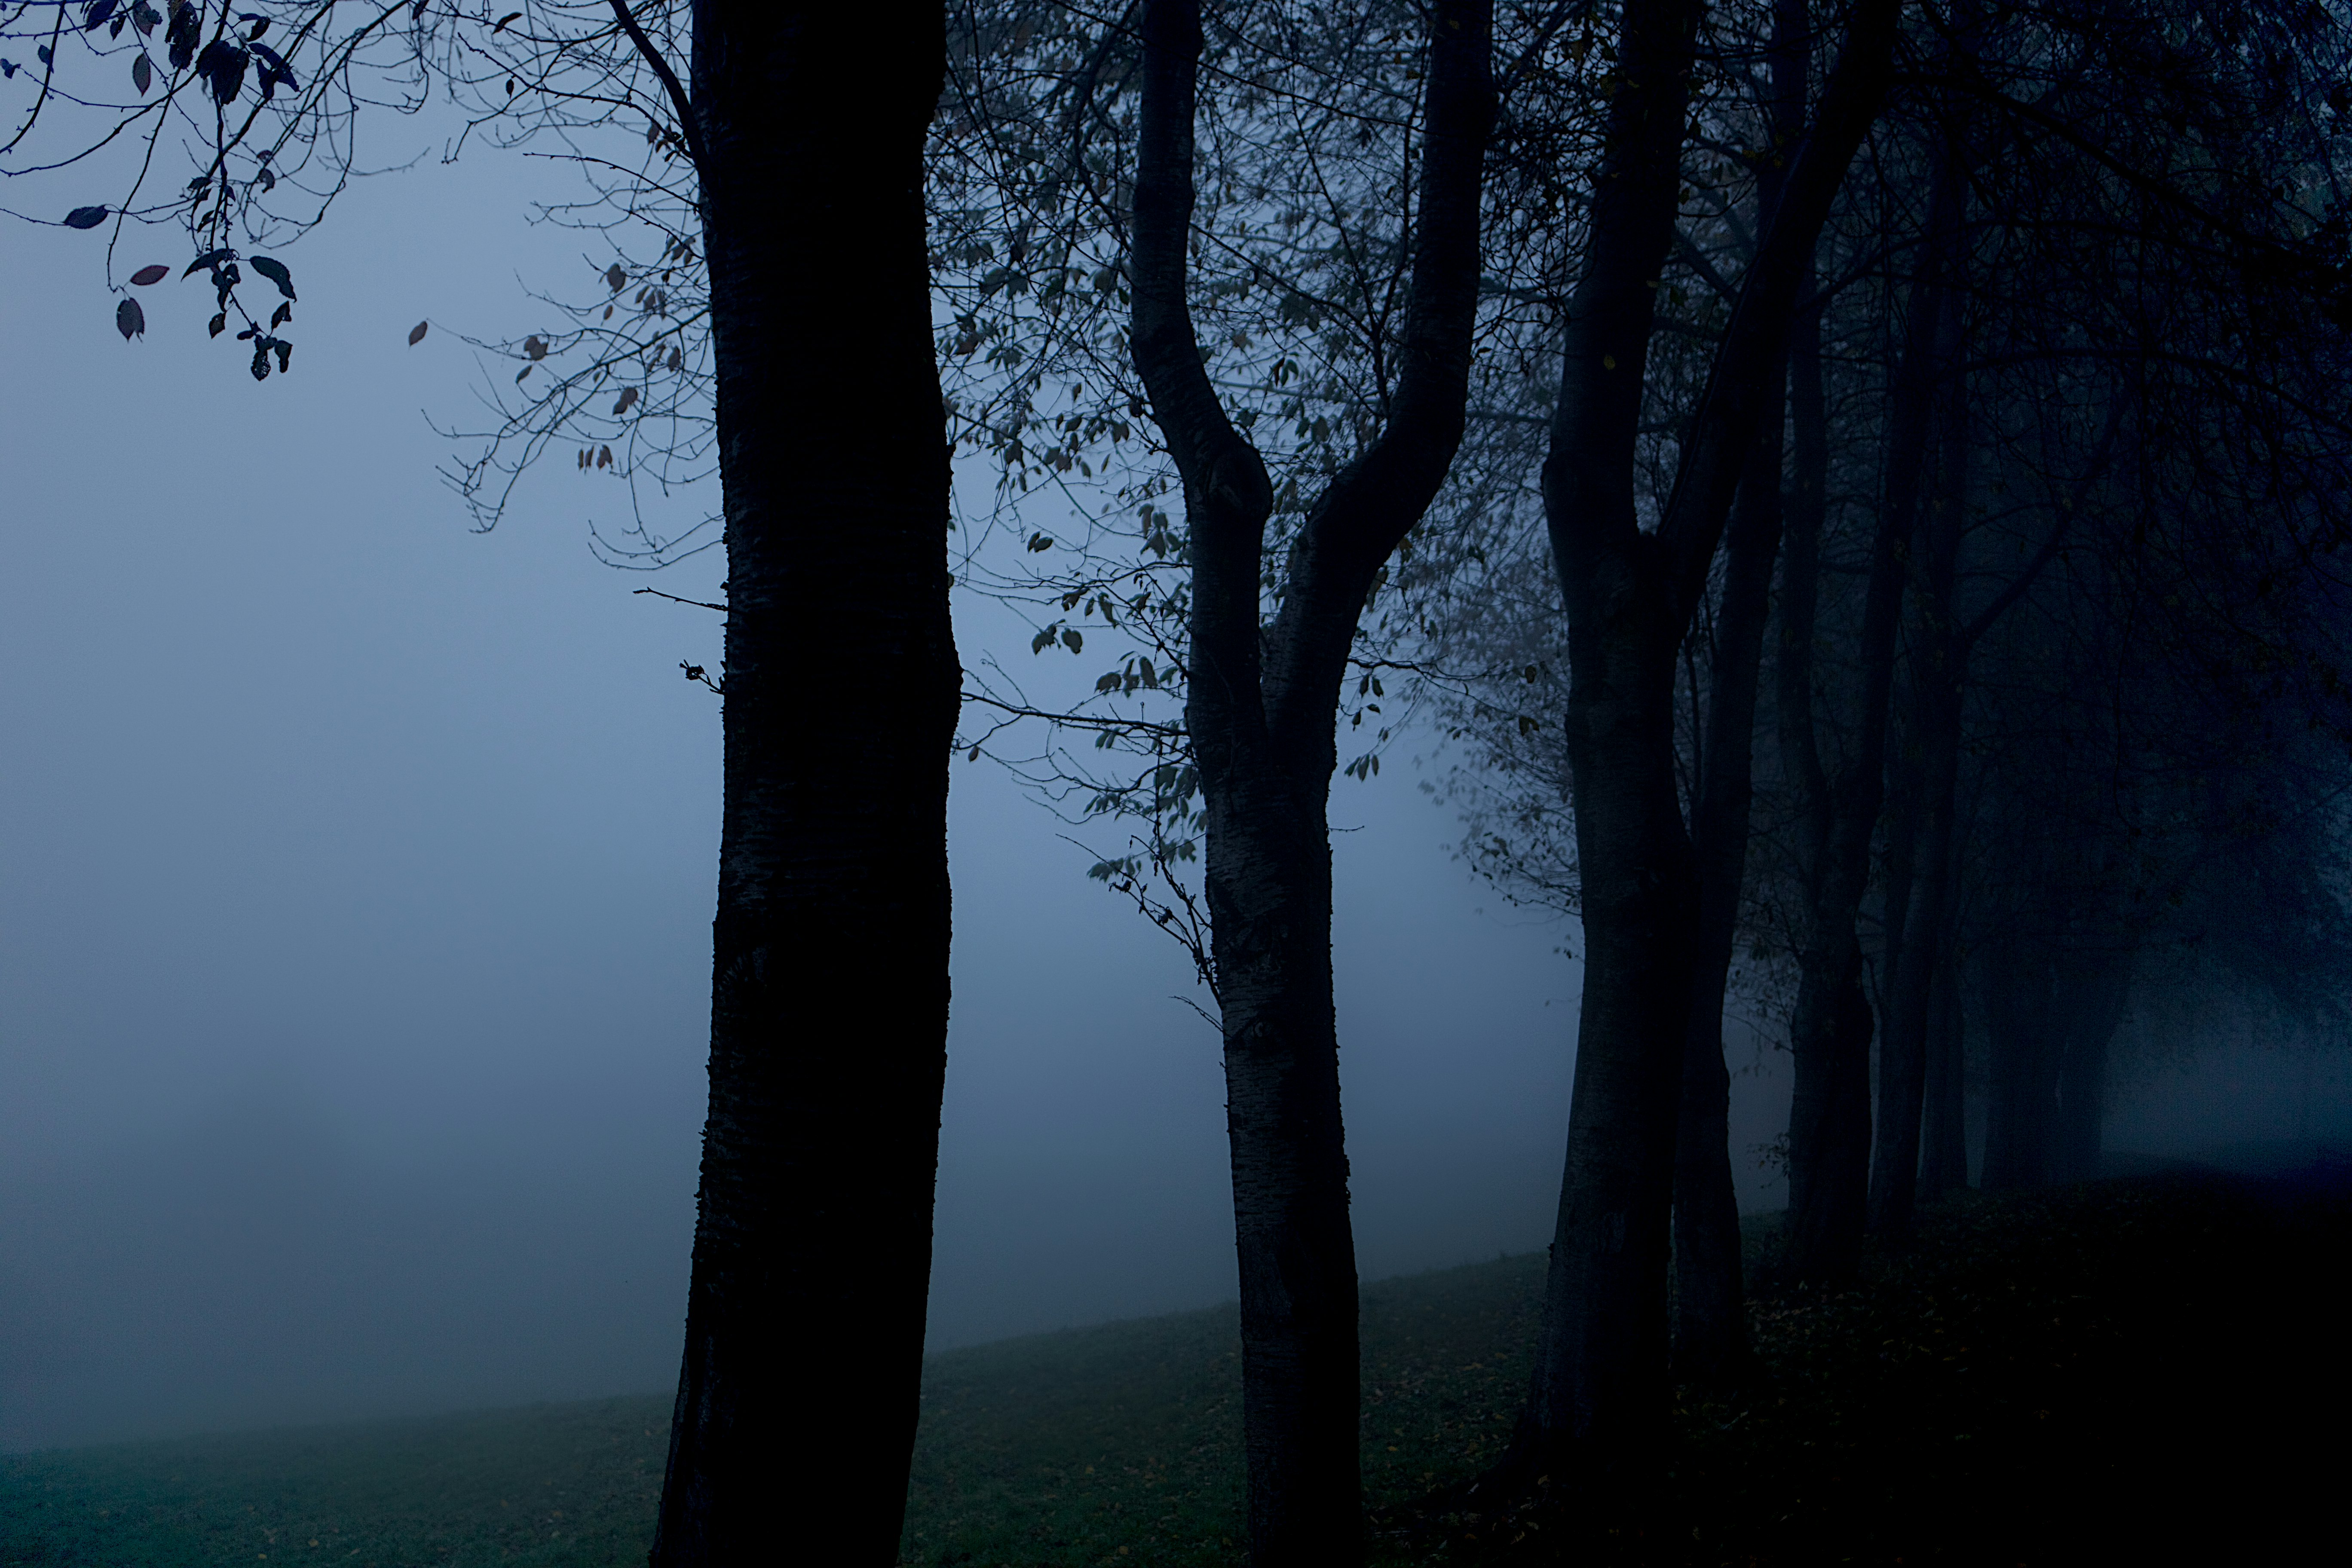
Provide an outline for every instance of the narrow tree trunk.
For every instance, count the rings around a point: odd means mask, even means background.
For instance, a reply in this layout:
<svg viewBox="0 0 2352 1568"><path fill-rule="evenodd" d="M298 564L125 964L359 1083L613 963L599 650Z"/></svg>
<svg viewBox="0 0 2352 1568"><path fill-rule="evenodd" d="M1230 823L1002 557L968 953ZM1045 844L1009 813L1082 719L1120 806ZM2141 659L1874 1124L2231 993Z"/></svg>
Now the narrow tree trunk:
<svg viewBox="0 0 2352 1568"><path fill-rule="evenodd" d="M1698 942L1678 1115L1673 1205L1675 1302L1672 1355L1677 1375L1701 1381L1721 1380L1743 1370L1748 1352L1738 1205L1729 1150L1729 1076L1724 1056L1722 1021L1749 841L1754 726L1771 577L1780 542L1787 370L1785 352L1771 367L1759 425L1726 533L1724 574L1709 683L1700 783L1691 814L1698 879ZM1771 45L1773 142L1776 149L1792 149L1802 137L1812 38L1804 0L1777 0ZM1759 181L1759 229L1768 227L1785 183L1786 163L1766 159Z"/></svg>
<svg viewBox="0 0 2352 1568"><path fill-rule="evenodd" d="M2042 1185L2049 1180L2050 1123L2054 1108L2057 1052L2051 1038L2058 999L2053 963L2043 944L2020 936L2004 936L1988 946L1981 956L1980 991L1985 1002L1988 1050L1987 1133L1980 1185L1989 1191Z"/></svg>
<svg viewBox="0 0 2352 1568"><path fill-rule="evenodd" d="M691 97L711 296L729 598L724 677L724 802L714 952L710 1089L681 1377L652 1560L657 1568L769 1561L785 1537L810 1562L882 1565L896 1561L918 1403L948 1003L947 765L960 689L947 599L948 459L930 328L921 148L945 68L939 8L892 5L880 16L781 0L770 6L695 5ZM844 60L856 60L857 94L834 91Z"/></svg>
<svg viewBox="0 0 2352 1568"><path fill-rule="evenodd" d="M1922 1123L1929 1079L1930 1006L1942 959L1953 868L1952 846L1966 651L1955 622L1953 598L1967 505L1969 433L1964 377L1951 365L1939 390L1940 470L1927 520L1916 640L1910 672L1911 799L1907 826L1916 837L1916 849L1905 857L1906 866L1925 868L1904 900L1902 938L1889 964L1885 1024L1881 1037L1877 1132L1870 1185L1868 1224L1873 1232L1898 1237L1908 1233L1916 1204ZM1952 342L1959 337L1957 321L1948 328ZM1946 308L1958 310L1957 290Z"/></svg>
<svg viewBox="0 0 2352 1568"><path fill-rule="evenodd" d="M2077 1182L2095 1179L2100 1173L2106 1062L2113 1037L2129 999L2129 958L2115 953L2101 953L2081 965L2071 978L2063 1054L2058 1073L2058 1104L2054 1119L2052 1165L2056 1181Z"/></svg>
<svg viewBox="0 0 2352 1568"><path fill-rule="evenodd" d="M1942 977L1943 931L1950 898L1952 820L1958 755L1958 696L1941 668L1918 671L1915 710L1920 719L1919 861L1926 868L1908 900L1904 940L1895 964L1880 1050L1879 1108L1870 1184L1868 1223L1872 1232L1900 1237L1910 1229L1918 1194L1922 1130L1931 1078L1932 999ZM1922 661L1940 658L1942 641L1931 631L1923 638Z"/></svg>
<svg viewBox="0 0 2352 1568"><path fill-rule="evenodd" d="M1688 0L1635 0L1622 7L1617 77L1591 206L1592 238L1566 324L1561 385L1543 479L1545 509L1570 630L1570 696L1566 718L1585 936L1585 969L1563 1188L1529 1397L1509 1455L1488 1479L1503 1490L1566 1462L1592 1472L1647 1467L1666 1415L1666 1265L1680 1082L1689 1043L1697 931L1698 877L1677 791L1673 743L1675 663L1754 444L1801 281L1843 173L1885 93L1896 7L1873 0L1856 9L1843 55L1743 284L1698 409L1686 430L1675 486L1654 531L1641 531L1633 506L1633 463L1656 278L1674 237L1687 75L1702 6Z"/></svg>
<svg viewBox="0 0 2352 1568"><path fill-rule="evenodd" d="M1673 1365L1685 1378L1714 1381L1738 1372L1747 1352L1738 1207L1728 1145L1729 1079L1722 1039L1723 1009L1745 874L1752 791L1752 740L1770 578L1780 531L1781 421L1775 416L1759 434L1727 534L1725 578L1709 692L1701 785L1693 814L1697 881L1696 953L1678 1115L1673 1199L1675 1300L1673 1331Z"/></svg>
<svg viewBox="0 0 2352 1568"><path fill-rule="evenodd" d="M1931 188L1928 227L1894 392L1884 495L1874 535L1858 653L1862 690L1856 744L1830 790L1828 831L1821 837L1821 858L1808 878L1808 932L1799 957L1800 986L1790 1026L1795 1071L1789 1135L1790 1204L1785 1268L1790 1280L1836 1286L1850 1281L1859 1266L1870 1153L1868 1028L1857 1008L1867 1011L1856 922L1869 876L1871 842L1884 797L1885 745L1900 610L1911 542L1929 460L1937 373L1957 349L1949 274L1957 247L1960 187L1949 159L1939 162Z"/></svg>
<svg viewBox="0 0 2352 1568"><path fill-rule="evenodd" d="M1143 16L1144 78L1135 199L1132 354L1183 484L1193 573L1186 718L1204 796L1204 880L1224 1049L1241 1310L1249 1552L1253 1564L1346 1567L1362 1557L1357 1298L1341 1113L1330 952L1332 891L1327 809L1338 707L1356 627L1381 567L1437 495L1463 434L1477 283L1483 157L1492 113L1490 0L1441 0L1433 12L1410 299L1386 428L1318 498L1290 553L1278 616L1262 626L1259 570L1272 494L1263 460L1230 421L1205 372L1186 291L1202 26L1198 0L1148 0Z"/></svg>
<svg viewBox="0 0 2352 1568"><path fill-rule="evenodd" d="M1923 1147L1916 1201L1932 1203L1969 1186L1966 1137L1963 987L1958 959L1952 950L1948 916L1946 930L1938 938L1940 954L1930 979L1930 1024L1927 1040L1927 1068L1923 1125Z"/></svg>

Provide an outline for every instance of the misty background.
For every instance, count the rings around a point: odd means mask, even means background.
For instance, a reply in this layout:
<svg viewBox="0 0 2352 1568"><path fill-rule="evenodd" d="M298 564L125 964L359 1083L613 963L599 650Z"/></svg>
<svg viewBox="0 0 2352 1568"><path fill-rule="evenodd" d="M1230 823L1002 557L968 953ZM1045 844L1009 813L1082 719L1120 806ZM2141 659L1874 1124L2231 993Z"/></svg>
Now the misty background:
<svg viewBox="0 0 2352 1568"><path fill-rule="evenodd" d="M299 290L292 375L255 385L234 344L206 342L200 281L144 289L150 335L120 340L93 235L0 226L8 374L0 392L0 1448L663 1389L674 1380L694 1216L719 806L719 699L679 677L680 660L718 666L718 617L648 596L590 553L585 526L621 521L622 491L559 460L530 476L501 527L477 536L434 471L452 450L425 423L466 424L481 374L457 333L515 333L541 321L528 294L594 270L577 235L524 224L544 170L493 153L362 183L318 236L285 251ZM992 764L956 763L950 813L957 934L930 1318L932 1347L1213 1302L1234 1291L1218 1047L1183 952L1084 874L1091 858ZM1568 927L1507 904L1452 858L1457 825L1415 786L1448 764L1423 733L1370 783L1335 783L1338 993L1359 1259L1365 1279L1539 1247L1549 1238L1565 1133L1578 981ZM2346 1063L2246 1044L2138 1067L2118 1088L2109 1144L2164 1154L2352 1128ZM1746 1154L1785 1125L1785 1058L1737 1033L1733 1142L1744 1207L1777 1205L1776 1173ZM1011 612L967 595L957 606L961 651L1052 683ZM715 551L650 580L666 593L711 598L724 568ZM811 1027L855 1028L855 997L811 996ZM116 258L118 275L184 248L157 230Z"/></svg>

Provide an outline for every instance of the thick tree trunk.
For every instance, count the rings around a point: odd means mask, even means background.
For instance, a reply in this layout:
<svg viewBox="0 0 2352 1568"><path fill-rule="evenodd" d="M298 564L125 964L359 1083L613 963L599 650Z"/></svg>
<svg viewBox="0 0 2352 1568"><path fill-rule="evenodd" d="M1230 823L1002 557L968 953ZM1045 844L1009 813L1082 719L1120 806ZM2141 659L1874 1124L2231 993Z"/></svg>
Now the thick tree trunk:
<svg viewBox="0 0 2352 1568"><path fill-rule="evenodd" d="M883 1565L896 1560L917 1414L948 1003L947 764L960 689L947 602L948 457L931 340L921 156L945 62L937 6L852 13L783 1L760 7L697 4L691 93L711 295L729 597L724 679L724 807L714 953L710 1090L681 1378L652 1561L659 1568L771 1561L783 1552L812 1562ZM857 60L858 94L834 91L844 59Z"/></svg>
<svg viewBox="0 0 2352 1568"><path fill-rule="evenodd" d="M1847 46L1746 277L1698 409L1686 430L1675 487L1654 531L1641 531L1633 506L1633 461L1656 278L1674 237L1687 75L1702 6L1689 0L1637 1L1622 7L1617 77L1591 208L1592 238L1566 324L1561 385L1543 479L1545 508L1570 629L1570 697L1566 719L1585 935L1585 970L1563 1186L1529 1398L1508 1457L1488 1479L1503 1490L1567 1462L1586 1471L1647 1467L1666 1414L1668 1230L1680 1084L1688 1048L1697 935L1698 876L1678 796L1673 748L1675 663L1757 437L1801 282L1844 170L1885 94L1896 7L1874 1L1856 9Z"/></svg>
<svg viewBox="0 0 2352 1568"><path fill-rule="evenodd" d="M1330 955L1332 893L1327 813L1339 700L1356 627L1381 566L1435 498L1463 433L1477 280L1482 161L1492 112L1490 0L1440 0L1433 17L1411 294L1390 418L1380 437L1316 500L1289 557L1280 615L1261 626L1260 559L1272 496L1263 460L1230 422L1205 373L1186 294L1201 21L1197 0L1149 0L1144 12L1144 81L1135 203L1133 356L1183 482L1193 570L1187 721L1204 795L1204 879L1224 1048L1240 1290L1250 1561L1256 1565L1348 1565L1362 1558L1357 1297L1341 1116Z"/></svg>

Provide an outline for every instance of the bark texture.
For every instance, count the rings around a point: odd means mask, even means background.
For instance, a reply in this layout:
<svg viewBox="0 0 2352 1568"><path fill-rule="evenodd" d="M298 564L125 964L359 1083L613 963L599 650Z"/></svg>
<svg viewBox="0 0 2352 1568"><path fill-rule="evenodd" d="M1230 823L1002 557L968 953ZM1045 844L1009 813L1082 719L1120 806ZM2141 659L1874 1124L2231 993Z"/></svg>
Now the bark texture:
<svg viewBox="0 0 2352 1568"><path fill-rule="evenodd" d="M1492 113L1490 0L1442 0L1433 9L1420 203L1412 235L1412 292L1387 426L1317 500L1288 557L1280 613L1269 627L1261 623L1260 562L1273 494L1261 457L1230 421L1205 372L1186 295L1201 22L1198 0L1149 0L1143 12L1144 78L1135 203L1132 353L1183 484L1193 573L1187 724L1201 770L1205 808L1204 879L1224 1048L1241 1303L1250 1561L1255 1564L1351 1564L1362 1557L1357 1287L1349 1214L1330 960L1331 872L1326 803L1337 759L1337 710L1358 623L1381 567L1436 496L1463 434L1476 293L1482 165Z"/></svg>
<svg viewBox="0 0 2352 1568"><path fill-rule="evenodd" d="M921 154L945 60L939 7L887 4L881 11L704 1L695 5L690 97L709 268L729 595L724 679L724 805L714 949L710 1085L682 1372L652 1560L657 1568L775 1561L884 1565L896 1561L917 1414L948 1003L947 765L960 689L947 602L948 453L931 342ZM856 60L856 94L835 91L846 60Z"/></svg>

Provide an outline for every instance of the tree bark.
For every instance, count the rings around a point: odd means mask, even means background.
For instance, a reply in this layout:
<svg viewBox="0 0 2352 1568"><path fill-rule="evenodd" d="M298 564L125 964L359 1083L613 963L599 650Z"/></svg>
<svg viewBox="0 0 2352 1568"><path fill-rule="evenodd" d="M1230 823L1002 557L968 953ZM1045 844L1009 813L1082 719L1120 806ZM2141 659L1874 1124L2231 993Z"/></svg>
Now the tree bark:
<svg viewBox="0 0 2352 1568"><path fill-rule="evenodd" d="M1593 1471L1647 1466L1664 1421L1668 1342L1665 1288L1679 1091L1688 1042L1697 938L1698 877L1677 790L1673 747L1675 662L1755 441L1801 280L1843 173L1886 90L1896 6L1870 0L1855 11L1847 44L1747 274L1697 410L1686 429L1675 481L1655 531L1643 532L1634 515L1633 473L1655 281L1673 238L1688 75L1701 5L1692 0L1636 0L1622 9L1617 78L1591 206L1591 241L1566 323L1561 388L1542 478L1546 513L1570 630L1570 693L1566 721L1585 936L1585 970L1563 1186L1529 1397L1508 1456L1486 1480L1507 1491L1565 1463Z"/></svg>
<svg viewBox="0 0 2352 1568"><path fill-rule="evenodd" d="M681 1379L651 1562L661 1568L772 1560L785 1536L807 1561L881 1565L896 1561L918 1405L948 1004L947 765L961 689L948 605L949 464L930 326L921 149L945 68L939 8L893 5L880 16L785 1L756 7L703 0L695 5L690 101L711 297L729 599L724 671L724 806L714 945L710 1085ZM858 93L833 90L846 59L857 60Z"/></svg>
<svg viewBox="0 0 2352 1568"><path fill-rule="evenodd" d="M1330 958L1331 868L1327 812L1339 697L1356 627L1380 568L1435 498L1463 435L1477 288L1483 158L1492 114L1491 0L1441 0L1433 13L1420 205L1413 234L1412 291L1391 416L1380 437L1316 500L1288 558L1280 615L1261 626L1260 558L1273 497L1263 459L1228 418L1205 372L1186 293L1201 22L1197 0L1148 0L1143 16L1144 77L1135 198L1132 354L1183 485L1193 572L1187 720L1204 792L1204 879L1223 1043L1240 1288L1250 1561L1256 1565L1349 1564L1362 1558L1357 1288L1349 1212Z"/></svg>

